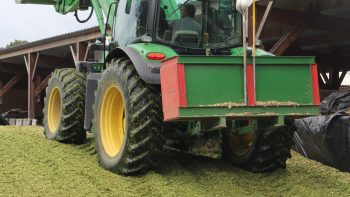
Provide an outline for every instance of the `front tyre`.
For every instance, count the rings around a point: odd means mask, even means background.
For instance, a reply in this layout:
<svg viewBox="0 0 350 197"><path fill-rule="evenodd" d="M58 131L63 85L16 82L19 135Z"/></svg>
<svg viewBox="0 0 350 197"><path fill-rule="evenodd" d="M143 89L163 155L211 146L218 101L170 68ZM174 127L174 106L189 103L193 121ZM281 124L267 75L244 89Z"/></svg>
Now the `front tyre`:
<svg viewBox="0 0 350 197"><path fill-rule="evenodd" d="M95 113L94 123L96 146L99 162L105 169L122 175L126 175L139 172L148 168L150 163L150 158L156 151L162 147L161 135L163 130L159 91L144 82L137 73L131 61L126 58L112 60L107 70L104 71L98 85L94 108L94 115Z"/></svg>
<svg viewBox="0 0 350 197"><path fill-rule="evenodd" d="M67 68L63 69L58 69L53 72L46 89L46 96L44 100L44 133L47 139L70 143L69 142L80 144L84 142L86 135L84 128L85 91L85 87L86 80L85 75L79 72L76 69Z"/></svg>

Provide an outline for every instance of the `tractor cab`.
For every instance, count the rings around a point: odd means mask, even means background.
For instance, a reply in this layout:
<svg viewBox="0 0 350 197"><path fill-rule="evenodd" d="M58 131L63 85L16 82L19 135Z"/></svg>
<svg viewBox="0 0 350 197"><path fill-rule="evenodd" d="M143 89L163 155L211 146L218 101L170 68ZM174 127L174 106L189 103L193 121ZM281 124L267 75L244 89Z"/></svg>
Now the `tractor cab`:
<svg viewBox="0 0 350 197"><path fill-rule="evenodd" d="M235 10L235 1L229 0L121 0L117 6L117 10L113 30L113 40L120 48L136 42L151 42L169 46L180 54L183 48L188 55L196 51L202 53L209 49L215 49L215 51L230 51L228 49L241 45L242 35L241 15Z"/></svg>

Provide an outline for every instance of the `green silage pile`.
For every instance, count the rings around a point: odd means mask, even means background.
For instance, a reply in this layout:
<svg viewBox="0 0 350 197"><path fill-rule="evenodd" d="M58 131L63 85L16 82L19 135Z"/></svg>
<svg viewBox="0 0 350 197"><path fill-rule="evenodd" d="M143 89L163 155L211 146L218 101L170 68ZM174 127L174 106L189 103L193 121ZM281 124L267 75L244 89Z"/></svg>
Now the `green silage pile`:
<svg viewBox="0 0 350 197"><path fill-rule="evenodd" d="M176 152L164 151L157 169L136 177L123 177L103 170L98 164L92 138L84 145L68 145L46 140L43 134L43 129L39 127L0 127L0 196L350 196L350 174L337 171L337 170L299 156L297 153L293 153L293 158L289 160L287 170L279 170L273 173L255 174L232 166L220 160L194 156Z"/></svg>

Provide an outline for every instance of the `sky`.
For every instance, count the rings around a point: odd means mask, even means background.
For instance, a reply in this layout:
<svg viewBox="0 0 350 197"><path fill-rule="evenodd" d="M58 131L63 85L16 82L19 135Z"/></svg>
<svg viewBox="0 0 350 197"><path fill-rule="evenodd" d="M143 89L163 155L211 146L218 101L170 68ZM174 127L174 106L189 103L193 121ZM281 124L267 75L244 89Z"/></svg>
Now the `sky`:
<svg viewBox="0 0 350 197"><path fill-rule="evenodd" d="M53 6L49 5L16 4L14 0L1 0L0 23L0 48L5 46L16 39L19 40L26 40L30 42L75 31L95 26L97 26L97 21L94 15L87 23L82 24L76 21L76 20L72 12L66 15L62 15L56 12ZM85 19L89 12L88 10L84 12L79 12L81 19Z"/></svg>

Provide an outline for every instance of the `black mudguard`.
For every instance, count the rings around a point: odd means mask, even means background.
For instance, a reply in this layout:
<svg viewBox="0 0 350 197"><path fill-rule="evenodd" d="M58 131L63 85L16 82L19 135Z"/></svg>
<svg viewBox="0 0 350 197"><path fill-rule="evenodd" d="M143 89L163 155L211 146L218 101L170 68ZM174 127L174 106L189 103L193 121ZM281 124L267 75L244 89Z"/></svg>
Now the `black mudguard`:
<svg viewBox="0 0 350 197"><path fill-rule="evenodd" d="M123 57L127 57L131 60L134 65L136 70L140 76L146 83L151 84L160 84L160 73L159 75L160 69L160 62L149 62L145 61L141 55L134 49L129 47L124 47L120 48L116 48L111 51L108 55L106 59L106 62L110 61L111 59Z"/></svg>

